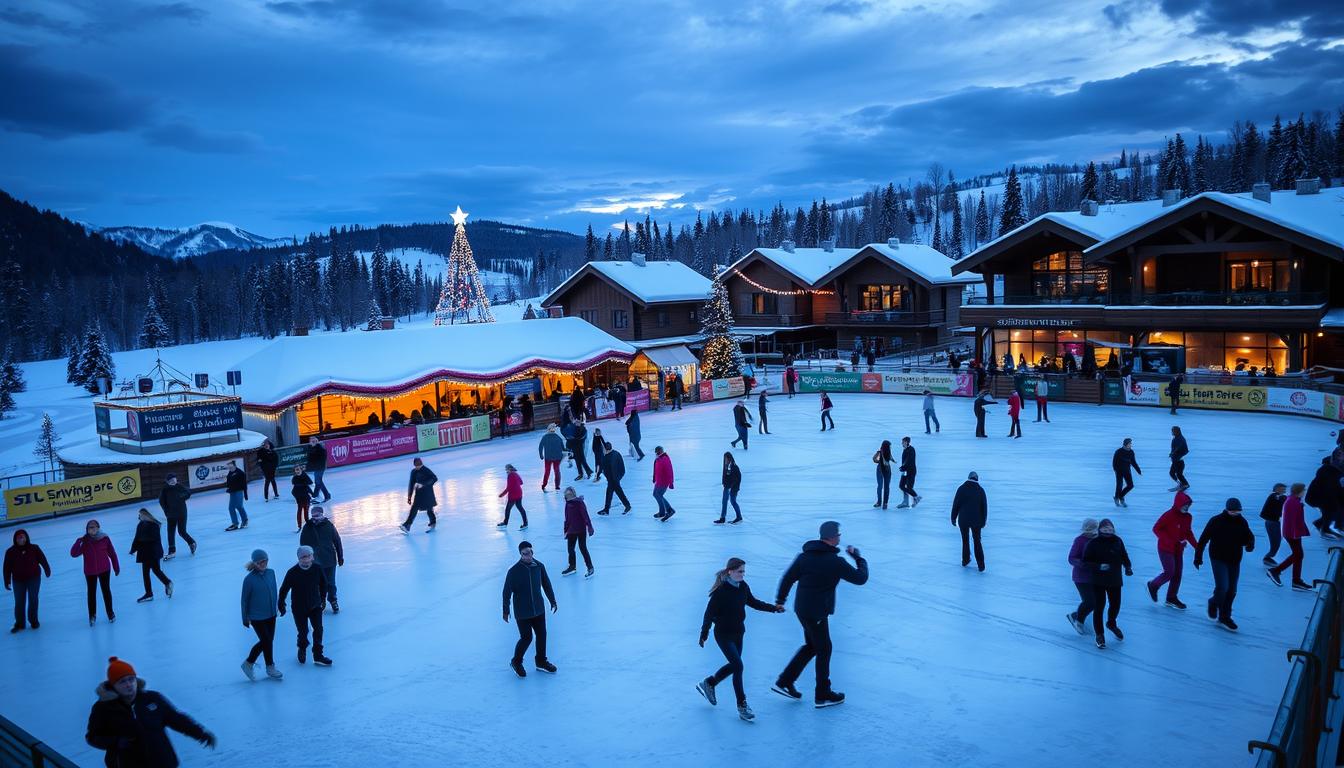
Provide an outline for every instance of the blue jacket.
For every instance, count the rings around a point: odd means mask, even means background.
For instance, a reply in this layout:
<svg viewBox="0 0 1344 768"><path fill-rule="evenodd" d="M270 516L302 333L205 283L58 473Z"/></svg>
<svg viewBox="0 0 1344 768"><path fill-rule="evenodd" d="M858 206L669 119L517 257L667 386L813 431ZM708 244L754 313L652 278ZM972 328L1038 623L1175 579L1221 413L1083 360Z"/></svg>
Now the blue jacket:
<svg viewBox="0 0 1344 768"><path fill-rule="evenodd" d="M540 458L546 461L558 461L563 458L565 447L563 438L559 434L552 432L548 432L541 437L538 450Z"/></svg>
<svg viewBox="0 0 1344 768"><path fill-rule="evenodd" d="M244 622L273 618L277 616L278 591L275 573L273 569L268 568L263 571L250 570L243 580L241 598L242 618Z"/></svg>
<svg viewBox="0 0 1344 768"><path fill-rule="evenodd" d="M534 559L530 566L520 560L507 571L503 589L503 608L507 612L512 597L513 614L515 619L529 619L543 614L545 606L542 597L543 589L551 604L555 603L554 593L544 565Z"/></svg>

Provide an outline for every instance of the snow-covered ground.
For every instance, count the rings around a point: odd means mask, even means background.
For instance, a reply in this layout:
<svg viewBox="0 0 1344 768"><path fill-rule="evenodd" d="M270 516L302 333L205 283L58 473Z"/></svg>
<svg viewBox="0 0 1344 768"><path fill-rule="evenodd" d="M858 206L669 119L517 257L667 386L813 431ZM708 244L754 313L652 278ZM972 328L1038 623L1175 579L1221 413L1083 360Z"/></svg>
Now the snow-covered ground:
<svg viewBox="0 0 1344 768"><path fill-rule="evenodd" d="M1235 613L1242 632L1228 634L1202 615L1212 576L1187 564L1184 613L1150 604L1142 584L1159 570L1151 524L1170 503L1165 461L1172 418L1158 409L1054 403L1052 424L1025 423L1023 440L1007 440L1002 405L991 415L989 440L975 440L969 401L941 399L942 434L924 436L917 397L838 395L833 432L818 432L816 396L773 400L770 436L752 435L750 452L735 451L744 472L742 526L717 526L720 460L732 436L729 402L649 415L644 421L645 462L627 464L633 514L594 519L595 578L560 577L565 561L560 496L540 493L535 435L423 455L440 478L440 530L399 533L410 456L328 473L347 562L339 574L341 615L325 617L330 670L296 664L291 619L281 619L276 645L285 680L248 682L237 668L254 638L240 623L239 589L250 550L266 548L279 577L294 562L293 502L263 503L253 483L249 530L229 533L222 491L192 498L191 525L201 550L165 564L176 595L139 606L139 568L122 554L123 575L113 581L119 621L87 627L80 564L65 553L90 516L100 519L121 554L128 550L136 518L131 507L35 524L30 529L57 569L42 591L42 629L5 637L4 714L85 766L102 760L82 742L87 713L110 654L127 658L146 681L219 735L217 752L174 738L186 765L331 765L616 766L807 765L994 766L1099 764L1161 766L1248 765L1245 742L1266 735L1285 682L1284 650L1300 641L1313 597L1270 584L1259 567L1265 540L1256 512L1273 482L1307 480L1330 441L1326 423L1296 417L1187 411L1178 417L1190 441L1189 469L1197 528L1232 495L1244 502L1260 545L1245 561ZM873 574L867 586L841 585L832 624L834 685L849 697L843 706L820 711L769 692L769 685L801 641L795 617L749 612L745 654L747 693L759 719L751 726L736 719L727 682L713 708L692 687L723 662L716 647L695 644L712 575L729 556L743 556L754 592L769 600L791 558L828 517L842 522L843 543L861 547ZM1099 651L1063 618L1077 601L1065 555L1083 517L1112 517L1135 562L1119 621L1128 638ZM547 618L556 677L533 672L520 681L506 668L517 633L500 619L500 585L522 539L533 541L555 584L560 612ZM915 437L923 503L913 510L873 511L873 452L881 438ZM959 567L959 537L947 518L952 493L973 468L988 492L987 573ZM1111 506L1110 453L1124 436L1133 436L1143 470L1127 510ZM653 445L664 445L676 463L675 516L665 525L651 518L650 477ZM531 529L498 531L506 461L523 470ZM1306 579L1322 574L1325 546L1308 540ZM601 505L600 485L582 484L592 513ZM810 669L799 685L811 697Z"/></svg>

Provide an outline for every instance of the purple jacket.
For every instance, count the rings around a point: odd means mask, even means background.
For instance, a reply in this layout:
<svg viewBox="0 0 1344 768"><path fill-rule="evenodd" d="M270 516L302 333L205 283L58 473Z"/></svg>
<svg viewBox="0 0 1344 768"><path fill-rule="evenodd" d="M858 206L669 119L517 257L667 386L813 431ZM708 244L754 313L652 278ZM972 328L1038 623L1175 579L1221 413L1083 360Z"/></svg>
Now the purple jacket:
<svg viewBox="0 0 1344 768"><path fill-rule="evenodd" d="M1094 539L1084 534L1079 534L1075 539L1072 545L1067 559L1072 566L1072 579L1074 583L1091 583L1091 569L1083 561L1083 555L1086 547Z"/></svg>

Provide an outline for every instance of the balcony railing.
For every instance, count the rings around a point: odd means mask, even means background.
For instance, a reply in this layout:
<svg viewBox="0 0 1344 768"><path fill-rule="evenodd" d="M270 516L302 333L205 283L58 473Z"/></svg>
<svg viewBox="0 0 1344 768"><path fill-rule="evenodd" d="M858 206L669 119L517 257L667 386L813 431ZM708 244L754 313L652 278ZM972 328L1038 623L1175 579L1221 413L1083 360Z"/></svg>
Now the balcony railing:
<svg viewBox="0 0 1344 768"><path fill-rule="evenodd" d="M1220 306L1235 307L1314 306L1326 302L1326 292L1214 291L1178 291L1146 294L1115 293L1103 294L1050 296L1020 295L995 296L992 302L985 296L970 297L966 302L967 306L1002 305L1073 306Z"/></svg>
<svg viewBox="0 0 1344 768"><path fill-rule="evenodd" d="M861 325L884 325L921 326L946 323L946 309L922 311L852 311L848 313L826 313L826 324Z"/></svg>
<svg viewBox="0 0 1344 768"><path fill-rule="evenodd" d="M739 314L734 319L735 325L746 327L791 327L809 324L809 317L804 314Z"/></svg>

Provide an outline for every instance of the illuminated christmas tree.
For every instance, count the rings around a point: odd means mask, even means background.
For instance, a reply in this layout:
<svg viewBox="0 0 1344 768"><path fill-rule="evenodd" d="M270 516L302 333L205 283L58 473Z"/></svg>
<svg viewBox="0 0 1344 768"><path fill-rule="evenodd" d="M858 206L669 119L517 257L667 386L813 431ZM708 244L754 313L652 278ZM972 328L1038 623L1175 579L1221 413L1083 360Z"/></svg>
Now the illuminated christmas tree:
<svg viewBox="0 0 1344 768"><path fill-rule="evenodd" d="M464 224L468 215L459 206L452 216L455 226L454 238L448 258L448 270L435 312L435 325L482 322L495 322L489 300L485 293L466 233Z"/></svg>
<svg viewBox="0 0 1344 768"><path fill-rule="evenodd" d="M701 365L701 376L708 379L728 378L740 375L743 358L738 342L732 336L733 318L721 266L716 265L710 292L701 314L702 322L701 332L705 339Z"/></svg>

